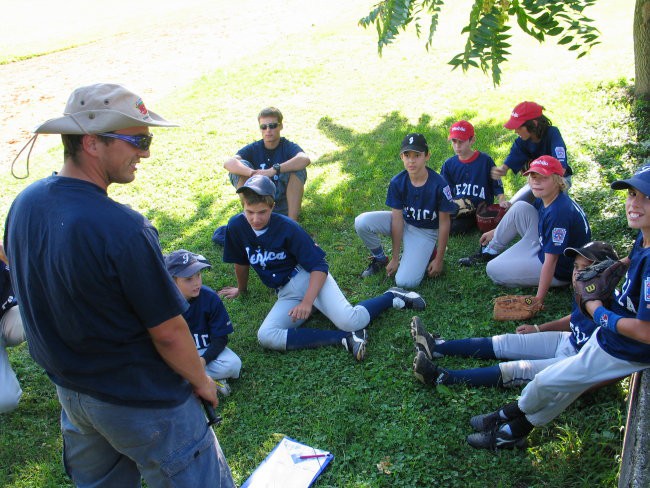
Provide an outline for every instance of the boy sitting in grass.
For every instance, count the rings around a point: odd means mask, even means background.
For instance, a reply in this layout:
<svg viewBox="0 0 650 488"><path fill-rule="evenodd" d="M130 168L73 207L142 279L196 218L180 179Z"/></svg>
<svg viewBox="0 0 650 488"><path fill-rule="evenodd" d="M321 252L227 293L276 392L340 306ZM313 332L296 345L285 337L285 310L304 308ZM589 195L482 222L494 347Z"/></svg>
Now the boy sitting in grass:
<svg viewBox="0 0 650 488"><path fill-rule="evenodd" d="M488 155L472 148L476 140L474 127L467 121L461 120L451 125L448 139L451 143L455 154L443 163L440 174L449 185L456 204L460 200L468 200L472 205L461 205L462 209L452 217L451 226L451 234L465 233L476 229L476 209L482 204L492 204L497 196L500 205L506 207L510 205L505 199L501 178L491 179L491 169L496 167L493 159Z"/></svg>
<svg viewBox="0 0 650 488"><path fill-rule="evenodd" d="M265 285L276 290L278 299L258 331L258 339L263 348L284 351L340 344L360 362L365 357L367 334L365 329L371 320L389 308L423 310L426 304L419 294L393 287L383 294L352 306L344 296L329 271L324 252L298 223L273 211L274 205L275 185L267 176L253 175L236 191L243 196L244 212L231 218L227 224L223 260L234 264L237 287L226 287L218 292L222 297L235 298L247 291L250 266L254 269ZM299 328L310 316L315 306L340 330L326 330Z"/></svg>
<svg viewBox="0 0 650 488"><path fill-rule="evenodd" d="M449 186L441 176L426 165L430 155L425 137L418 133L410 133L402 140L400 155L405 169L391 179L387 193L386 204L392 210L365 212L355 218L355 230L372 254L372 261L368 267L360 276L366 277L379 273L384 267L388 276L394 275L397 286L407 288L417 287L421 282L426 271L430 277L436 277L443 271L443 261L450 230L450 214L455 213L457 208L453 202ZM392 259L388 259L381 244L380 235L390 235L392 239ZM400 261L400 249L404 245L402 256ZM437 253L433 252L437 245Z"/></svg>
<svg viewBox="0 0 650 488"><path fill-rule="evenodd" d="M189 308L182 314L189 327L207 374L216 381L218 392L225 396L229 395L231 390L227 382L227 378L238 378L242 364L241 360L232 350L227 347L229 334L233 333L233 327L229 316L219 296L209 287L202 285L202 278L201 273L203 269L209 269L211 266L204 257L183 249L171 253L165 257L166 267L184 298L189 302Z"/></svg>

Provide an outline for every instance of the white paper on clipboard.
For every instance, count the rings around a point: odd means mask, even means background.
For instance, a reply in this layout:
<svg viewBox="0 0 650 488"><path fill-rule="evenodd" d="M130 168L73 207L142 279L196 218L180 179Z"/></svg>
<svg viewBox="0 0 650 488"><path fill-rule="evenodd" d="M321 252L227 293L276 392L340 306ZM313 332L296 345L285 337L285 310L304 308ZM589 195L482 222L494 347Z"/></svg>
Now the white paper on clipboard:
<svg viewBox="0 0 650 488"><path fill-rule="evenodd" d="M334 457L330 452L313 448L285 436L275 447L267 457L240 488L309 488ZM323 456L302 459L301 456Z"/></svg>

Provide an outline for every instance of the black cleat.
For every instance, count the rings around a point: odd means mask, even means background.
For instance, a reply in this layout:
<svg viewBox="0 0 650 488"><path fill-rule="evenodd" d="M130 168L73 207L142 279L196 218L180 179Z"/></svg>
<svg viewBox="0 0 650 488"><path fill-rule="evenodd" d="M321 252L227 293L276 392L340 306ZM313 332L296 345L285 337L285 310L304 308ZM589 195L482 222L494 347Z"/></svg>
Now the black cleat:
<svg viewBox="0 0 650 488"><path fill-rule="evenodd" d="M411 321L410 328L411 335L413 339L416 351L422 351L426 354L427 358L431 360L443 357L445 355L435 352L436 344L441 341L440 336L427 332L418 316L414 316Z"/></svg>

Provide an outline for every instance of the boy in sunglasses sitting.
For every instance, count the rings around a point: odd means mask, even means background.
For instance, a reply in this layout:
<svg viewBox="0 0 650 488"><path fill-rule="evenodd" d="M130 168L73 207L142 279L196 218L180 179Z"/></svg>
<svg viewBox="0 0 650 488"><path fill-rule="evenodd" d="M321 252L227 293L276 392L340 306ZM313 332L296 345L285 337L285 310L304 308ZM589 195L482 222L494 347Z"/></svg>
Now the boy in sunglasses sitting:
<svg viewBox="0 0 650 488"><path fill-rule="evenodd" d="M266 107L257 116L262 138L241 148L236 154L224 163L224 168L228 170L231 183L238 189L252 176L257 174L269 177L276 186L275 203L274 211L286 215L296 222L300 213L305 181L307 177L306 168L311 162L307 154L296 144L281 136L283 116L279 109L272 107Z"/></svg>

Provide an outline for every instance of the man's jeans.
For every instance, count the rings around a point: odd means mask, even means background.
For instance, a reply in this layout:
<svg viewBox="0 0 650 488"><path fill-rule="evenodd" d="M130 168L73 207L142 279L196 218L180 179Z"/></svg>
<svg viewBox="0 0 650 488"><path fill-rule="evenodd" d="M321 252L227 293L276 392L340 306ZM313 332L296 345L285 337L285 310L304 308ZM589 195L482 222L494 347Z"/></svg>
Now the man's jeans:
<svg viewBox="0 0 650 488"><path fill-rule="evenodd" d="M234 487L233 479L225 458L214 433L208 426L199 401L192 395L180 406L168 408L121 407L56 385L57 393L62 406L61 421L64 448L63 457L66 471L77 487L128 488L141 486L141 477L145 479L149 488L174 487Z"/></svg>

